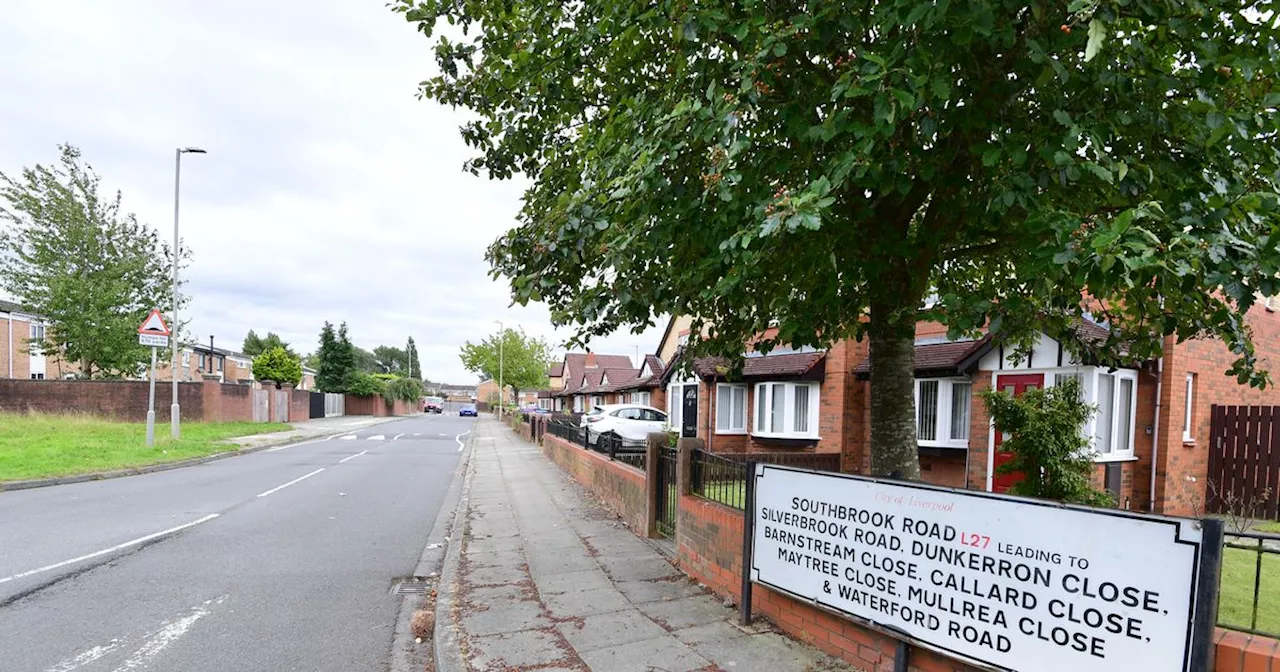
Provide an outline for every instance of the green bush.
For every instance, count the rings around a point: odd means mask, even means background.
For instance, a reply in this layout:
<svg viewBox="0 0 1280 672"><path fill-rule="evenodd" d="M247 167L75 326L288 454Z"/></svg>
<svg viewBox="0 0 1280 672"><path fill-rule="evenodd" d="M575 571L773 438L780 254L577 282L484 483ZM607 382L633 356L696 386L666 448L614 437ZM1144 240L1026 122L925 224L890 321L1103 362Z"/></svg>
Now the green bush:
<svg viewBox="0 0 1280 672"><path fill-rule="evenodd" d="M397 380L401 378L398 374L388 373L375 373L371 375L375 376L374 377L384 381L389 382Z"/></svg>
<svg viewBox="0 0 1280 672"><path fill-rule="evenodd" d="M351 395L364 397L377 396L385 396L386 386L386 382L366 372L353 372L347 377L346 393Z"/></svg>
<svg viewBox="0 0 1280 672"><path fill-rule="evenodd" d="M396 378L387 384L383 396L388 401L393 401L397 400L409 402L416 401L424 396L424 389L420 380L409 378Z"/></svg>
<svg viewBox="0 0 1280 672"><path fill-rule="evenodd" d="M276 347L265 351L253 359L253 376L260 381L266 380L288 384L297 385L302 377L302 368L299 359L295 356L291 355L282 347Z"/></svg>
<svg viewBox="0 0 1280 672"><path fill-rule="evenodd" d="M1068 379L1054 387L1028 390L1018 397L992 389L984 390L981 395L994 422L995 431L1008 432L1010 437L1002 441L1001 450L1013 453L1013 459L997 468L996 474L1020 474L1024 478L1010 487L1009 494L1087 505L1109 506L1113 503L1109 494L1092 487L1090 476L1094 468L1089 440L1083 433L1083 428L1094 410L1093 406L1083 401L1079 380Z"/></svg>

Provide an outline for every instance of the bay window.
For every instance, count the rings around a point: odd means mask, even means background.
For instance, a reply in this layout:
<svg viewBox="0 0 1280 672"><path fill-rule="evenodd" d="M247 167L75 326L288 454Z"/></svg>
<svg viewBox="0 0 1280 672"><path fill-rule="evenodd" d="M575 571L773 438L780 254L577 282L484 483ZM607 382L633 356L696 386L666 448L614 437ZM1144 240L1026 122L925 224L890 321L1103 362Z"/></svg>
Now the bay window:
<svg viewBox="0 0 1280 672"><path fill-rule="evenodd" d="M716 389L716 432L720 434L746 434L746 386L738 384L717 384Z"/></svg>
<svg viewBox="0 0 1280 672"><path fill-rule="evenodd" d="M1092 434L1095 452L1101 457L1127 457L1133 455L1133 446L1136 398L1136 371L1121 369L1111 372L1098 369L1093 402L1097 408L1093 422Z"/></svg>
<svg viewBox="0 0 1280 672"><path fill-rule="evenodd" d="M915 396L917 441L920 446L968 448L972 386L968 379L920 379L915 381Z"/></svg>
<svg viewBox="0 0 1280 672"><path fill-rule="evenodd" d="M756 410L752 434L756 436L778 438L818 439L819 388L817 383L788 383L772 382L756 384L755 388Z"/></svg>

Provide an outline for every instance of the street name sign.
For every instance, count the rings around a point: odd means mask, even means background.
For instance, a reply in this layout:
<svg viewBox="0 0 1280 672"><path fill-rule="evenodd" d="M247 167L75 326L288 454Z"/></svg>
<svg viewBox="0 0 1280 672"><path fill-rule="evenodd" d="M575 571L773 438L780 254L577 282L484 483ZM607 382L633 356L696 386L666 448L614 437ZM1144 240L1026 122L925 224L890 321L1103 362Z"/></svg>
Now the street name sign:
<svg viewBox="0 0 1280 672"><path fill-rule="evenodd" d="M1189 671L1194 609L1203 534L1200 521L1060 505L1056 503L759 464L754 475L751 581L986 669L1049 672Z"/></svg>

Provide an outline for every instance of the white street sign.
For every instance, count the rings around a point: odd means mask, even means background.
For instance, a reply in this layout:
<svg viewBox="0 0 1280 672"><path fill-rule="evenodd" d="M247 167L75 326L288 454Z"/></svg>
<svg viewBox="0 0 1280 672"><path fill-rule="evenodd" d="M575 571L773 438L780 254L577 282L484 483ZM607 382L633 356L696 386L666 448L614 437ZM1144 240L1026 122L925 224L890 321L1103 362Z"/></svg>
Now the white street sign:
<svg viewBox="0 0 1280 672"><path fill-rule="evenodd" d="M756 468L751 580L805 601L903 634L915 642L990 669L1047 672L1179 671L1189 669L1193 608L1202 535L1198 521L1142 515L1116 510L1069 508L1053 503L832 474L819 474L761 464Z"/></svg>
<svg viewBox="0 0 1280 672"><path fill-rule="evenodd" d="M169 336L150 334L143 333L145 334L139 334L139 343L144 346L161 347L167 347L169 342Z"/></svg>

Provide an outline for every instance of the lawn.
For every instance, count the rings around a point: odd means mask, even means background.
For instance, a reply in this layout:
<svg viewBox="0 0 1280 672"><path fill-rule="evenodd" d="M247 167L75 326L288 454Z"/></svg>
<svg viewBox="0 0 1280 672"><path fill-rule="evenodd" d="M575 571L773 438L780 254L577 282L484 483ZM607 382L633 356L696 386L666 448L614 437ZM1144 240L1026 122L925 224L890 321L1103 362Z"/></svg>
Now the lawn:
<svg viewBox="0 0 1280 672"><path fill-rule="evenodd" d="M287 430L290 426L279 423L183 423L181 440L170 439L168 422L156 426L156 446L149 448L145 446L145 424L112 422L99 418L75 415L27 415L0 413L0 482L89 473L187 459L235 449L234 445L219 442L230 438Z"/></svg>
<svg viewBox="0 0 1280 672"><path fill-rule="evenodd" d="M1224 549L1219 597L1219 625L1248 628L1252 625L1254 587L1258 554L1254 551L1228 547ZM1253 629L1280 634L1280 555L1272 553L1262 553L1257 622Z"/></svg>

